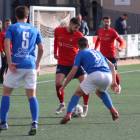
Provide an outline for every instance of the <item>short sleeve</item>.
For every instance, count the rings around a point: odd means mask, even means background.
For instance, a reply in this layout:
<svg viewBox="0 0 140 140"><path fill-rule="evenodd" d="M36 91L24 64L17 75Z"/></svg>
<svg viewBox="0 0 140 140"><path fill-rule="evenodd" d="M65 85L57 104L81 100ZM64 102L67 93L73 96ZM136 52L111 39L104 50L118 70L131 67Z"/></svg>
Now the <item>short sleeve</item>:
<svg viewBox="0 0 140 140"><path fill-rule="evenodd" d="M81 53L80 52L76 55L73 66L81 66Z"/></svg>
<svg viewBox="0 0 140 140"><path fill-rule="evenodd" d="M9 26L6 31L4 38L9 38L12 42L12 26Z"/></svg>
<svg viewBox="0 0 140 140"><path fill-rule="evenodd" d="M39 31L38 32L36 42L36 44L43 43L43 40L41 35Z"/></svg>
<svg viewBox="0 0 140 140"><path fill-rule="evenodd" d="M114 29L114 37L115 39L119 37L119 35Z"/></svg>

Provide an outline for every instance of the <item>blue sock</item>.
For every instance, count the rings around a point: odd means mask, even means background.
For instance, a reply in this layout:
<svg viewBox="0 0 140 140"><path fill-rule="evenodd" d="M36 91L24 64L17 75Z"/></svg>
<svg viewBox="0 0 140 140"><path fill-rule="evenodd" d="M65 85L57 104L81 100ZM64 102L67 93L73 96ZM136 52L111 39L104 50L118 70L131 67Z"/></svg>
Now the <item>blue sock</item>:
<svg viewBox="0 0 140 140"><path fill-rule="evenodd" d="M3 96L1 102L1 122L7 122L8 110L9 112L10 104L10 97L8 96Z"/></svg>
<svg viewBox="0 0 140 140"><path fill-rule="evenodd" d="M79 98L77 95L73 95L70 102L69 103L67 111L67 113L72 113L76 105L78 104Z"/></svg>
<svg viewBox="0 0 140 140"><path fill-rule="evenodd" d="M103 102L109 110L114 107L113 106L113 105L110 97L108 93L106 92L105 92L101 94L100 99L102 99Z"/></svg>
<svg viewBox="0 0 140 140"><path fill-rule="evenodd" d="M37 98L33 97L34 98L30 98L29 101L30 105L30 109L32 117L33 123L34 121L38 122L38 121L39 107Z"/></svg>

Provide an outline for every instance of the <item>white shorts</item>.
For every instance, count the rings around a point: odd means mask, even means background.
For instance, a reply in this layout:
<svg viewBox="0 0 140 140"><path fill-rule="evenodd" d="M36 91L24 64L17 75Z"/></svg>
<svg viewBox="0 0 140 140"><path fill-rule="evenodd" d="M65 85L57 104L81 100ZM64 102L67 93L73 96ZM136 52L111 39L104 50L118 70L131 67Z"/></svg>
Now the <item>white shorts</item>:
<svg viewBox="0 0 140 140"><path fill-rule="evenodd" d="M34 69L17 69L18 72L15 74L11 72L10 72L9 68L5 77L4 82L3 84L7 87L12 88L18 88L21 80L23 81L24 88L29 89L36 89L36 85L37 77L36 70Z"/></svg>
<svg viewBox="0 0 140 140"><path fill-rule="evenodd" d="M102 92L105 92L108 88L112 82L112 74L104 72L102 72L96 71L98 72L94 72L90 74L85 78L87 79L85 79L81 82L80 86L86 95L88 94L97 88Z"/></svg>

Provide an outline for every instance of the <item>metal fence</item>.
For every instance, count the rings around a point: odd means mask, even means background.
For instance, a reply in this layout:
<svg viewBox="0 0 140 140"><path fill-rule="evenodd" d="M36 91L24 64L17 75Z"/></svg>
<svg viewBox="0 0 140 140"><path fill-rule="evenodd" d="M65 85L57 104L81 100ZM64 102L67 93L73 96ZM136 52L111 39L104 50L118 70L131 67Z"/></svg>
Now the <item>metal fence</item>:
<svg viewBox="0 0 140 140"><path fill-rule="evenodd" d="M130 29L126 32L129 34L135 34L140 32L140 14L136 14L123 12L110 10L103 9L99 7L98 9L97 16L97 26L99 26L101 21L104 16L110 16L111 18L111 28L115 29L115 23L116 19L117 19L125 13L128 15L127 24L127 26L130 26Z"/></svg>

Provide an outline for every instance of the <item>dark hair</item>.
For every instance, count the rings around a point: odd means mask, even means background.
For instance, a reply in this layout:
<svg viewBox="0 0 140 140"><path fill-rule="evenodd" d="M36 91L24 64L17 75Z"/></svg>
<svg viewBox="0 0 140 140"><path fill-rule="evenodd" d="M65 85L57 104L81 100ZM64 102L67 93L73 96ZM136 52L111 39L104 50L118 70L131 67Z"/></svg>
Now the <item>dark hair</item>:
<svg viewBox="0 0 140 140"><path fill-rule="evenodd" d="M11 22L11 20L10 19L6 19L5 23L6 22Z"/></svg>
<svg viewBox="0 0 140 140"><path fill-rule="evenodd" d="M79 47L83 49L88 47L88 41L85 37L81 37L78 41L78 45L81 46Z"/></svg>
<svg viewBox="0 0 140 140"><path fill-rule="evenodd" d="M81 26L81 22L79 18L75 17L73 17L72 19L71 17L70 23L75 24L79 24L77 25Z"/></svg>
<svg viewBox="0 0 140 140"><path fill-rule="evenodd" d="M111 22L111 17L109 16L105 16L104 15L103 20L106 19L110 19Z"/></svg>
<svg viewBox="0 0 140 140"><path fill-rule="evenodd" d="M15 12L17 16L18 19L24 19L29 13L29 8L26 6L18 6L15 10Z"/></svg>
<svg viewBox="0 0 140 140"><path fill-rule="evenodd" d="M123 14L123 16L128 17L128 15L127 14Z"/></svg>

